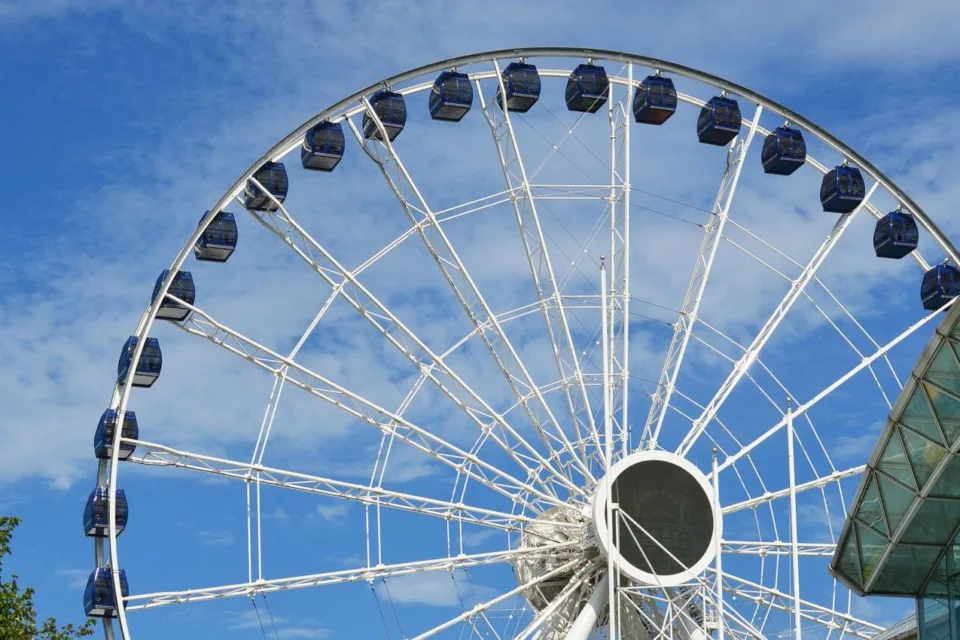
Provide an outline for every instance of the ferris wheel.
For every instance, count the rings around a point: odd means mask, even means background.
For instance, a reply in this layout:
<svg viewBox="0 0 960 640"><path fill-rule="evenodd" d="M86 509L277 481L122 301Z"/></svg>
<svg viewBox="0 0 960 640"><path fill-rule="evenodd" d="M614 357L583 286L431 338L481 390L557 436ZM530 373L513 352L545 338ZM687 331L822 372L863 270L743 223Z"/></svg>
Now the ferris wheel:
<svg viewBox="0 0 960 640"><path fill-rule="evenodd" d="M870 162L808 119L753 91L708 73L653 58L602 50L539 48L486 52L426 65L374 84L319 112L267 151L211 207L158 278L141 319L123 347L113 394L96 430L97 482L83 519L97 556L84 598L87 615L101 617L106 638L135 638L140 617L168 607L201 607L227 600L277 603L308 591L318 604L346 585L368 585L373 598L326 611L361 630L348 637L659 638L873 637L883 628L826 569L868 452L852 456L849 445L886 416L938 312L960 292L957 251L928 215ZM136 470L154 486L173 486L181 504L192 499L182 479L204 479L236 507L236 532L246 543L227 582L201 561L166 572L144 571L137 521L161 495L122 491ZM178 374L200 387L217 382L195 363L223 355L231 368L262 372L262 414L230 412L248 399L224 395L216 401L244 441L167 440L158 425L184 419L179 397L166 396L160 365L173 354L197 354ZM291 495L353 513L338 549L273 568L283 545L264 522ZM280 309L248 292L266 255L252 247L269 247L270 263L311 279L296 295L309 316L293 335L277 338ZM428 607L404 597L405 585L424 575L442 575L456 594L455 603ZM232 289L221 284L245 253L252 269ZM315 436L323 445L307 456L296 443ZM230 318L238 300L262 312ZM310 407L284 413L288 401ZM272 529L300 527L288 519Z"/></svg>

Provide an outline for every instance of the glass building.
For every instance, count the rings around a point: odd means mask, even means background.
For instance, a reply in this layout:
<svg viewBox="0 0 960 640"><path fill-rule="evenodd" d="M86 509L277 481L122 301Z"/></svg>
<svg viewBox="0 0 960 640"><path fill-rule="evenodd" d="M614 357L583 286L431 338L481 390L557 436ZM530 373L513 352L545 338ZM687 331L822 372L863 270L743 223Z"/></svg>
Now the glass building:
<svg viewBox="0 0 960 640"><path fill-rule="evenodd" d="M960 495L960 303L951 308L922 353L889 416L868 463L830 565L830 572L857 594L912 597L916 599L916 619L890 638L960 639Z"/></svg>

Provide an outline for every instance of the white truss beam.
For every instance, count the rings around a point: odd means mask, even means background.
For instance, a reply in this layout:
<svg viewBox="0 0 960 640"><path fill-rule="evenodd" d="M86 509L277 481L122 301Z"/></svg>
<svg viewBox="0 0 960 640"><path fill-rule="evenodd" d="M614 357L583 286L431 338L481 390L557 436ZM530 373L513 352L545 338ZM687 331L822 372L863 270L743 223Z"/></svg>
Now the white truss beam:
<svg viewBox="0 0 960 640"><path fill-rule="evenodd" d="M547 334L560 378L573 378L580 396L576 399L569 386L564 386L563 391L577 439L582 439L579 415L585 414L588 429L596 436L597 431L587 391L583 383L581 366L573 340L547 244L536 206L536 202L508 110L488 107L481 84L477 82L476 87L481 109L490 128L507 188L511 193L523 195L511 199L534 287L547 329ZM499 64L495 59L493 63L500 92L506 96ZM515 185L511 167L519 174L520 183ZM498 112L503 118L497 118Z"/></svg>
<svg viewBox="0 0 960 640"><path fill-rule="evenodd" d="M621 442L621 455L625 457L629 453L630 443L629 403L630 263L631 177L630 173L631 133L631 92L633 88L633 64L627 64L628 82L621 99L614 101L614 83L610 86L607 105L608 122L610 127L610 180L608 200L610 223L609 275L610 280L609 303L609 323L611 334L610 367L613 377L613 388L611 392L612 409Z"/></svg>
<svg viewBox="0 0 960 640"><path fill-rule="evenodd" d="M794 417L802 415L865 368L869 367L873 362L884 356L897 345L932 320L941 317L940 313L950 308L959 298L953 298L939 310L932 311L902 332L896 337L857 364L805 403L798 406L793 413ZM742 457L746 456L758 446L774 435L786 425L786 416L777 423L754 440L741 448L738 452L729 456L720 464L718 471L720 472L734 464Z"/></svg>
<svg viewBox="0 0 960 640"><path fill-rule="evenodd" d="M530 549L526 548L504 551L475 554L429 560L344 570L213 587L180 591L169 591L127 596L126 603L141 603L126 606L128 610L143 610L168 605L244 596L248 597L273 592L362 581L367 582L406 575L439 571L453 571L470 567L494 564L510 563L527 555L536 555L548 550L562 555L566 550L574 550L575 543L567 542ZM572 567L580 559L576 559L565 564L563 568ZM533 583L547 579L546 575Z"/></svg>
<svg viewBox="0 0 960 640"><path fill-rule="evenodd" d="M742 133L728 150L726 158L726 165L712 210L713 214L704 228L704 235L674 332L661 373L658 385L652 399L643 434L648 448L655 448L679 373L689 341L698 317L701 303L707 286L719 243L734 199L742 170L743 162L754 138L763 109L762 105L757 107L745 137Z"/></svg>
<svg viewBox="0 0 960 640"><path fill-rule="evenodd" d="M127 461L151 467L172 467L246 481L252 476L256 476L261 484L291 490L422 514L449 520L453 518L465 523L490 527L507 531L520 531L523 525L534 523L535 519L528 516L431 498L370 486L336 480L320 476L275 468L256 463L252 464L216 457L182 451L160 444L123 438L123 442L134 443L143 454L132 457ZM556 526L576 528L573 524L558 522Z"/></svg>
<svg viewBox="0 0 960 640"><path fill-rule="evenodd" d="M803 600L801 600L800 617L836 631L845 629L848 634L863 638L871 638L884 628L859 619L854 616ZM726 574L724 590L754 602L758 602L788 614L793 614L793 606L784 603L792 600L791 594L741 578ZM767 598L762 598L758 593L767 594Z"/></svg>
<svg viewBox="0 0 960 640"><path fill-rule="evenodd" d="M549 605L535 615L534 620L523 630L515 636L514 640L528 640L535 631L537 640L562 640L571 638L566 633L567 629L571 627L577 615L576 607L583 591L590 586L591 574L597 566L597 562L586 564L578 570L561 592L551 601Z"/></svg>
<svg viewBox="0 0 960 640"><path fill-rule="evenodd" d="M443 464L463 473L496 492L513 500L523 501L522 494L535 496L551 504L564 504L558 498L540 491L472 454L465 452L431 432L388 410L264 346L223 325L201 310L181 300L172 298L192 311L186 322L179 326L187 332L204 338L276 375L283 375L288 382L320 398L385 433L392 435ZM528 508L536 509L532 504L524 503Z"/></svg>
<svg viewBox="0 0 960 640"><path fill-rule="evenodd" d="M479 331L478 335L486 345L508 384L519 400L526 396L517 385L522 385L533 394L546 417L540 418L531 403L523 402L524 409L545 445L554 452L544 429L544 425L552 425L564 448L587 479L593 479L592 474L574 450L566 434L499 323L435 216L397 154L378 115L364 97L365 112L377 126L382 140L375 144L368 144L351 118L346 121L358 142L376 164L413 225L417 225L425 219L431 222L430 226L418 226L418 234L469 318L478 328L485 323L491 324L487 331ZM515 375L494 347L494 340L499 341L507 351L516 371ZM377 152L377 148L384 149L385 157ZM428 234L435 236L435 242Z"/></svg>
<svg viewBox="0 0 960 640"><path fill-rule="evenodd" d="M791 287L729 374L705 409L695 422L677 449L677 454L686 455L699 437L707 427L761 351L799 297L808 283L812 280L821 266L855 217L873 195L879 183L874 183L867 193L861 205L848 214L841 215L830 232Z"/></svg>
<svg viewBox="0 0 960 640"><path fill-rule="evenodd" d="M535 586L560 574L574 569L578 563L582 562L581 558L576 558L555 569L518 586L503 594L484 603L474 606L471 610L464 613L439 625L424 633L416 636L413 640L421 640L433 636L462 622L470 619L490 608Z"/></svg>
<svg viewBox="0 0 960 640"><path fill-rule="evenodd" d="M491 406L476 392L438 355L369 290L325 248L300 226L284 206L270 194L277 207L277 212L254 212L254 217L283 240L333 288L335 295L339 295L446 396L529 475L534 471L505 439L509 437L519 444L530 458L547 467L552 473L551 479L562 484L569 490L579 494L583 491L556 469ZM495 424L501 429L502 436L490 431ZM552 493L553 489L544 483L544 488ZM254 181L263 191L268 193L259 182Z"/></svg>
<svg viewBox="0 0 960 640"><path fill-rule="evenodd" d="M722 553L742 555L778 556L782 555L787 556L791 555L792 543L788 541L760 542L745 541L721 541ZM836 548L836 543L797 543L798 556L832 556Z"/></svg>

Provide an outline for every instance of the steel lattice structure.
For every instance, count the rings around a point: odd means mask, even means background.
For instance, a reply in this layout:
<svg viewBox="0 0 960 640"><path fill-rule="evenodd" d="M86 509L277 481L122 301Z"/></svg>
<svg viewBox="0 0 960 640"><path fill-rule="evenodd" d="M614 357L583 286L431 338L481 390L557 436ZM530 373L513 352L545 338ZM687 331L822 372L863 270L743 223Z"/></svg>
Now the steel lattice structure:
<svg viewBox="0 0 960 640"><path fill-rule="evenodd" d="M910 213L949 263L960 264L960 254L928 215L868 160L807 118L756 92L705 72L657 59L612 51L566 48L497 50L433 63L372 84L324 110L291 132L247 169L213 206L171 264L154 303L146 307L133 335L139 338L131 360L138 363L162 302L173 302L190 313L177 327L268 373L275 380L249 462L168 447L155 436L118 440L138 447L129 463L198 472L246 484L247 582L128 595L114 620L104 619L105 637L131 638L131 612L168 605L258 594L500 564L514 569L517 585L415 636L422 639L459 627L494 637L540 638L633 637L767 637L773 618L783 617L796 637L810 624L827 637L872 637L881 627L851 614L849 595L835 584L803 590L800 558L823 558L823 581L836 540L802 540L797 499L821 494L826 513L843 480L860 475L864 465L835 466L809 412L860 373L870 376L888 407L902 384L888 353L936 318L936 311L903 325L892 339L876 339L817 275L860 212L884 217L871 199L885 193ZM674 310L662 365L643 409L630 369L631 329L640 300L631 287L631 224L640 177L631 175L631 100L646 73L684 78L700 90L738 96L747 117L718 170L720 185L705 223L681 307ZM285 352L252 339L202 308L167 291L209 223L251 185L265 191L272 207L249 211L265 232L279 238L329 290L327 300L291 350ZM754 140L772 134L762 119L788 121L870 180L862 204L838 219L806 262L737 222L735 197ZM254 176L261 167L299 150L308 131L323 121L340 123L385 182L410 226L401 236L368 257L341 256L307 230L307 223ZM431 90L435 73L463 69L476 95L475 106L491 137L504 185L486 197L441 210L417 182L370 100L385 87L408 98ZM651 549L689 568L623 506L606 471L629 456L652 455L692 459L712 447L710 462L698 460L715 518L708 566L686 580L648 584L633 580L614 554L601 552L625 541L598 538L591 505L601 520L636 532L635 544L652 567ZM375 519L374 534L367 525L367 565L353 569L265 579L260 550L261 485L362 504ZM352 482L263 463L277 407L285 387L295 387L372 429L382 438L369 483ZM536 61L545 87L560 87L571 71L551 63L571 59L606 65L611 89L601 114L577 116L538 165L527 155L517 125L523 115L500 107L506 63L516 60ZM400 407L387 407L298 360L301 350L335 303L351 308L418 376ZM363 274L402 243L426 252L469 330L442 350L402 319ZM530 281L530 303L503 311L490 302L453 237L452 224L496 207L506 208L516 224ZM815 394L792 393L760 356L773 335L799 301L808 301L858 360L839 376L823 380ZM788 284L788 291L745 343L709 322L701 310L721 246L728 245ZM460 535L459 547L426 560L394 564L383 562L379 513L392 510L442 521ZM605 118L608 183L546 183L538 180L542 168L572 143L583 118ZM384 475L393 446L410 448L456 476L448 499L389 489ZM720 416L731 395L750 384L778 411L779 419L743 441ZM579 255L558 257L547 219L553 201L581 201L597 210L587 238L573 239ZM478 439L467 448L408 415L409 406L424 387L442 396ZM111 458L99 462L98 485L109 487L109 535L95 540L96 566L111 566L115 594L120 592L116 512L120 446L113 446ZM692 346L712 352L728 370L718 389L697 399L678 384ZM488 397L451 363L468 342L486 356L509 393L508 404ZM538 316L554 377L544 383L510 326ZM509 542L501 551L464 553L463 526L492 528ZM779 464L789 472L787 482L775 481L756 456L778 435L787 437ZM496 629L496 607L523 597L527 603L515 629ZM113 390L109 406L122 417L131 404L133 368ZM757 539L720 529L725 520L747 513L757 520ZM735 238L732 229L793 265L790 276ZM589 269L596 293L573 290L570 278ZM673 418L688 425L668 451L663 442ZM752 577L738 575L739 558L758 559L760 570ZM679 109L705 107L705 99L678 91ZM808 154L805 168L825 175L831 168ZM603 248L599 270L586 263L595 242ZM838 307L828 313L811 291L816 288ZM915 250L910 260L925 271L933 264ZM470 502L479 490L501 507ZM787 530L777 534L778 512L789 513ZM738 499L723 500L726 487L737 487ZM889 369L894 385L881 383L882 367Z"/></svg>

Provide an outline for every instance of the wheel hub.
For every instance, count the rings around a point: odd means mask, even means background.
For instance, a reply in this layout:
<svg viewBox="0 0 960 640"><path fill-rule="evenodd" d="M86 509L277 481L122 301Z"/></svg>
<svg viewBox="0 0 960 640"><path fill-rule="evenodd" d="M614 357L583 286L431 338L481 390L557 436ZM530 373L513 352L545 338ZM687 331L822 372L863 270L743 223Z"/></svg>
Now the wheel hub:
<svg viewBox="0 0 960 640"><path fill-rule="evenodd" d="M592 527L599 549L605 556L610 557L621 573L638 583L653 586L674 586L695 580L715 556L717 538L721 535L722 518L712 499L712 488L703 473L688 461L676 455L660 451L643 451L630 455L614 464L608 475L616 508L613 540L611 542L607 524L607 475L599 481L593 500Z"/></svg>

